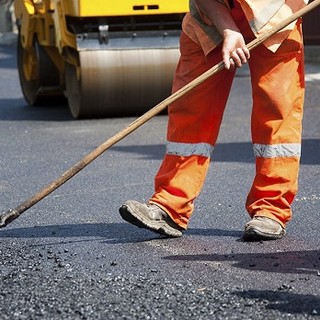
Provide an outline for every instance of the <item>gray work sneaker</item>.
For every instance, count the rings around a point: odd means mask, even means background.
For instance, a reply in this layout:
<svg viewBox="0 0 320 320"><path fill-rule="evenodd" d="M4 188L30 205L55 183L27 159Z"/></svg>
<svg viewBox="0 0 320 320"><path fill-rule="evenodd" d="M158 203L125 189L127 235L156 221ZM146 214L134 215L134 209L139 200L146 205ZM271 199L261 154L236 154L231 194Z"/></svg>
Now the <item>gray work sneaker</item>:
<svg viewBox="0 0 320 320"><path fill-rule="evenodd" d="M272 240L281 239L285 234L285 229L277 222L269 218L261 216L254 217L253 219L246 224L243 236L243 241L251 241Z"/></svg>
<svg viewBox="0 0 320 320"><path fill-rule="evenodd" d="M137 226L141 228L146 228L160 234L170 237L181 237L183 229L173 222L166 212L154 204L144 204L133 200L129 200L123 205L119 208L119 212L122 218L128 222Z"/></svg>

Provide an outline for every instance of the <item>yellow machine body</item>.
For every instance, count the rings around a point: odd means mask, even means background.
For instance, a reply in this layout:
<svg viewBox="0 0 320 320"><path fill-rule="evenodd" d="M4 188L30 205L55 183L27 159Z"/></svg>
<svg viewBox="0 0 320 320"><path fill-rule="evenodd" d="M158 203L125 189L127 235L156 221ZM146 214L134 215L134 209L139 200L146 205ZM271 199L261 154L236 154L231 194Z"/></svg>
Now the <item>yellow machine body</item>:
<svg viewBox="0 0 320 320"><path fill-rule="evenodd" d="M76 118L86 118L131 115L139 115L147 110L170 94L172 78L179 54L178 41L181 30L181 21L188 8L188 0L118 0L116 4L110 0L15 0L15 13L19 32L18 53L18 66L22 90L29 105L52 103L52 97L66 96L72 115Z"/></svg>
<svg viewBox="0 0 320 320"><path fill-rule="evenodd" d="M188 10L188 1L180 0L172 1L174 0L160 0L150 1L138 0L134 1L120 0L116 2L112 0L95 0L94 3L89 0L71 0L69 1L64 1L65 14L72 16L83 17L108 16L129 16L151 14L164 14L183 13Z"/></svg>

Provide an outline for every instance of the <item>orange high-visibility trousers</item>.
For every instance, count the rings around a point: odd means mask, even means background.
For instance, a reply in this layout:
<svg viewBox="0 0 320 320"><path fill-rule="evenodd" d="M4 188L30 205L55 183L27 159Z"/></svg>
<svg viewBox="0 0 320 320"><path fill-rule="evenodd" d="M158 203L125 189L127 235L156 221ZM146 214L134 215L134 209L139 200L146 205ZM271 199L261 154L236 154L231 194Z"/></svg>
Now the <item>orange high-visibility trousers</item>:
<svg viewBox="0 0 320 320"><path fill-rule="evenodd" d="M249 62L252 86L253 107L252 112L252 140L256 163L256 174L250 191L247 198L246 207L250 216L264 216L274 219L284 226L292 217L291 204L297 192L298 175L301 145L301 127L303 111L304 89L304 64L301 22L299 19L294 29L274 54L263 45L252 50ZM179 226L186 228L194 208L194 201L202 189L210 162L210 156L217 139L225 107L230 91L235 72L223 70L200 85L196 89L169 106L169 113L167 135L167 151L160 168L155 178L155 192L149 200L150 203L155 203L164 209ZM180 39L181 55L174 78L173 91L178 90L217 63L221 61L221 46L214 49L209 55L205 56L201 48L183 33ZM253 36L241 9L232 14L246 41L252 40Z"/></svg>

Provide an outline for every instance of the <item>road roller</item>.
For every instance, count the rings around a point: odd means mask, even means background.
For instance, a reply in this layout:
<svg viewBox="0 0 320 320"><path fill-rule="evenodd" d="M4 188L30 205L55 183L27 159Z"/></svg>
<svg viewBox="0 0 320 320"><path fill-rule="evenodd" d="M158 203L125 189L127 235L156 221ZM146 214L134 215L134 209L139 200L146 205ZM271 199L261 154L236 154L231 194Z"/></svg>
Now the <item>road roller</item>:
<svg viewBox="0 0 320 320"><path fill-rule="evenodd" d="M49 105L57 98L66 98L71 113L74 118L97 118L131 116L139 116L171 94L172 79L179 55L179 40L182 19L188 8L188 0L121 0L115 1L103 0L14 0L14 8L18 31L17 60L21 88L25 99L29 105Z"/></svg>

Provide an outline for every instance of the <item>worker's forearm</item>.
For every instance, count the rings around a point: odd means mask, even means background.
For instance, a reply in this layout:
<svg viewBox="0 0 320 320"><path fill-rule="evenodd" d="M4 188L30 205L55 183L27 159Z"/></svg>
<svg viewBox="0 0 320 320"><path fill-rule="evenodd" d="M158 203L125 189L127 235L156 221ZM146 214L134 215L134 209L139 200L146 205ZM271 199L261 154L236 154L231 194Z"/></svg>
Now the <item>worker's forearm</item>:
<svg viewBox="0 0 320 320"><path fill-rule="evenodd" d="M205 15L215 26L221 35L224 37L225 33L229 31L239 31L239 30L232 17L228 8L222 4L217 1L213 0L195 0L196 5L203 15Z"/></svg>

